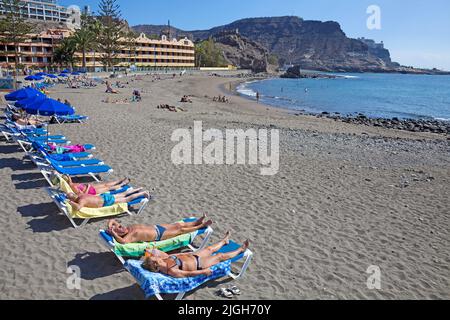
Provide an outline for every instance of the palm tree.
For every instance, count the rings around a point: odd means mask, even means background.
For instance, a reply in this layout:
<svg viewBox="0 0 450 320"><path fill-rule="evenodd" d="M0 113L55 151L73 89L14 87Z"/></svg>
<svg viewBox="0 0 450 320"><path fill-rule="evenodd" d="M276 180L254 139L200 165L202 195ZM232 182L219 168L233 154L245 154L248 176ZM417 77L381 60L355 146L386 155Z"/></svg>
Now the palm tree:
<svg viewBox="0 0 450 320"><path fill-rule="evenodd" d="M96 38L96 34L92 32L93 31L88 28L82 28L78 30L77 30L73 36L73 41L75 42L76 50L77 51L82 53L82 67L84 71L86 68L87 61L86 56L87 51L91 50Z"/></svg>
<svg viewBox="0 0 450 320"><path fill-rule="evenodd" d="M70 38L65 38L55 50L54 49L53 58L54 62L59 64L61 67L64 66L69 66L73 69L75 61L75 53L77 50L77 45L74 37L68 37Z"/></svg>
<svg viewBox="0 0 450 320"><path fill-rule="evenodd" d="M73 37L76 44L77 51L82 53L82 67L85 71L86 67L86 52L95 48L98 32L98 28L99 22L95 18L85 15L83 15L81 19L81 28L76 31Z"/></svg>

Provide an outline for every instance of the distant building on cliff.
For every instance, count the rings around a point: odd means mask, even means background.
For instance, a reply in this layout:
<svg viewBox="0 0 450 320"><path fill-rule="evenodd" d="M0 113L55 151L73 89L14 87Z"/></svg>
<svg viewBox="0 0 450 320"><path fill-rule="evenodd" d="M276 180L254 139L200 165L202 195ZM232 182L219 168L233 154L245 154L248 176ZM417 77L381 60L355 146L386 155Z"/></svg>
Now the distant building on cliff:
<svg viewBox="0 0 450 320"><path fill-rule="evenodd" d="M375 41L371 39L367 39L363 37L359 38L358 39L358 40L366 44L369 48L378 49L384 49L384 43L382 40L380 43L376 43Z"/></svg>
<svg viewBox="0 0 450 320"><path fill-rule="evenodd" d="M69 8L59 5L57 0L23 0L20 2L21 6L19 9L23 17L31 20L48 21L54 22L67 23L71 17ZM5 9L2 3L0 1L0 15L5 14Z"/></svg>

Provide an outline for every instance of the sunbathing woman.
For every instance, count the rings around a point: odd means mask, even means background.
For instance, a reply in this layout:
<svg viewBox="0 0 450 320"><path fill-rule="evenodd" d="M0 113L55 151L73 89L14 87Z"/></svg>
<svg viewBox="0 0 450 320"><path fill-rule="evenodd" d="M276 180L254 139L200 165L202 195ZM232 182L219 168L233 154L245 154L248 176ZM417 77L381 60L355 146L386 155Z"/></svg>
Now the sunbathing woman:
<svg viewBox="0 0 450 320"><path fill-rule="evenodd" d="M114 195L107 193L99 195L87 195L89 194L76 195L75 193L71 193L67 194L67 197L71 206L76 210L79 211L83 208L97 208L108 207L112 206L116 204L128 203L138 198L143 197L149 199L150 195L148 191L141 191L144 189L137 189L135 190L129 190L123 193Z"/></svg>
<svg viewBox="0 0 450 320"><path fill-rule="evenodd" d="M108 228L107 232L114 237L116 241L122 244L141 242L150 242L167 240L181 235L190 233L207 227L212 224L212 220L206 221L206 214L195 222L189 223L161 224L161 225L150 226L146 225L134 225L127 227L122 226L121 224L114 220L110 220L108 224Z"/></svg>
<svg viewBox="0 0 450 320"><path fill-rule="evenodd" d="M157 250L147 251L143 263L143 268L151 272L162 273L177 278L193 277L202 275L211 276L211 267L220 263L231 259L246 251L249 245L249 240L245 241L242 247L235 251L227 253L220 253L216 254L221 248L229 243L230 236L230 232L228 232L223 240L217 244L193 253L186 253L170 255Z"/></svg>
<svg viewBox="0 0 450 320"><path fill-rule="evenodd" d="M40 121L36 119L27 119L25 116L17 114L13 114L11 118L12 118L13 122L16 124L19 129L26 129L29 127L34 127L43 125L43 122Z"/></svg>
<svg viewBox="0 0 450 320"><path fill-rule="evenodd" d="M73 191L77 195L81 195L85 194L92 195L99 195L101 194L119 190L126 186L130 183L130 179L126 178L126 179L109 182L104 183L86 184L79 184L73 182L70 176L63 175L63 178L69 185Z"/></svg>
<svg viewBox="0 0 450 320"><path fill-rule="evenodd" d="M117 90L113 89L109 81L106 81L106 93L118 94L119 92Z"/></svg>

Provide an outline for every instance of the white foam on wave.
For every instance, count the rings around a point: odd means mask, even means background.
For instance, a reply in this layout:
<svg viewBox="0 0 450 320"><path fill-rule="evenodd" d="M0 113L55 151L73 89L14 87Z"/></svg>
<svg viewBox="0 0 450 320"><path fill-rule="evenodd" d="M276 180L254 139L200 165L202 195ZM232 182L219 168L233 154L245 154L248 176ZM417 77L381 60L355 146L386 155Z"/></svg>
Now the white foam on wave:
<svg viewBox="0 0 450 320"><path fill-rule="evenodd" d="M435 118L435 120L441 121L450 122L450 118Z"/></svg>
<svg viewBox="0 0 450 320"><path fill-rule="evenodd" d="M256 97L257 93L253 90L252 89L247 87L248 84L253 82L249 82L242 84L237 87L237 92L239 92L241 94L252 97Z"/></svg>

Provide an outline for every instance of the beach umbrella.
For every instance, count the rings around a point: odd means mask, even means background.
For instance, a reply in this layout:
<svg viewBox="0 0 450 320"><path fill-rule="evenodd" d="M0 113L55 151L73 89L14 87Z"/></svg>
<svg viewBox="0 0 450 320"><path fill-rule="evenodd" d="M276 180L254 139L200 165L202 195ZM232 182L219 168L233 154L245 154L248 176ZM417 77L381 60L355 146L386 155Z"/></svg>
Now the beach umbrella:
<svg viewBox="0 0 450 320"><path fill-rule="evenodd" d="M47 98L45 95L41 94L42 95L37 95L33 97L30 98L17 101L16 100L15 106L19 108L24 109L29 105L33 105L38 103L38 102Z"/></svg>
<svg viewBox="0 0 450 320"><path fill-rule="evenodd" d="M71 107L56 100L49 98L44 99L38 99L32 103L25 106L24 110L28 113L33 115L48 116L48 117L58 115L58 116L73 115L76 111Z"/></svg>
<svg viewBox="0 0 450 320"><path fill-rule="evenodd" d="M40 76L29 76L25 77L25 80L28 81L39 81L44 80L44 78Z"/></svg>
<svg viewBox="0 0 450 320"><path fill-rule="evenodd" d="M60 116L73 115L76 111L71 107L56 100L49 98L44 99L35 101L34 103L25 106L24 110L28 113L34 115L45 116L50 117L55 115ZM48 143L48 138L50 130L47 130L47 145Z"/></svg>
<svg viewBox="0 0 450 320"><path fill-rule="evenodd" d="M43 76L47 76L47 74L43 72L38 72L40 73L36 73L35 76L39 76L39 77Z"/></svg>
<svg viewBox="0 0 450 320"><path fill-rule="evenodd" d="M72 72L71 75L73 75L77 76L82 75L78 72Z"/></svg>
<svg viewBox="0 0 450 320"><path fill-rule="evenodd" d="M6 101L15 101L27 99L37 96L41 96L45 95L41 92L33 88L27 87L13 92L5 96Z"/></svg>
<svg viewBox="0 0 450 320"><path fill-rule="evenodd" d="M70 73L70 70L66 69L61 72L63 73Z"/></svg>
<svg viewBox="0 0 450 320"><path fill-rule="evenodd" d="M57 76L52 74L49 74L45 76L52 79L56 79L59 77Z"/></svg>
<svg viewBox="0 0 450 320"><path fill-rule="evenodd" d="M65 73L61 73L60 75L59 73L59 77L67 77L69 76Z"/></svg>

